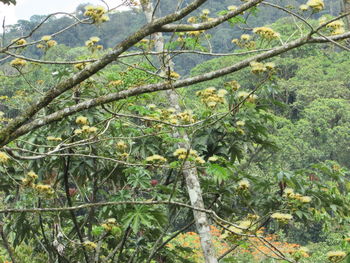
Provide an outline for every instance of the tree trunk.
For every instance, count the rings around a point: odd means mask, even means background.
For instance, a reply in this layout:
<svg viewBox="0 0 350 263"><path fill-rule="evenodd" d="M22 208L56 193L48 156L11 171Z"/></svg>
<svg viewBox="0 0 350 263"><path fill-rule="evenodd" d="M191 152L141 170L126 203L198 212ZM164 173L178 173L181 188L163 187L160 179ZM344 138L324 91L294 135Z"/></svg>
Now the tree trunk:
<svg viewBox="0 0 350 263"><path fill-rule="evenodd" d="M217 259L215 255L215 251L212 240L212 236L210 230L210 225L206 213L197 211L193 211L197 231L199 235L204 258L206 263L218 263ZM187 190L190 198L191 205L198 208L205 208L204 205L197 169L192 167L194 166L188 160L184 165L183 174L185 177ZM152 21L152 15L154 11L152 1L150 0L146 1L141 1L143 10L148 23ZM174 107L178 111L182 110L179 102L179 98L175 91L169 90L168 89L167 94L170 105ZM161 32L153 35L155 43L155 52L164 52L164 40ZM167 71L167 69L173 70L173 63L169 55L165 56L160 55L159 58L163 71ZM184 143L179 143L179 147L183 148L190 149L190 140L186 134L182 135L177 133L173 136L183 139Z"/></svg>

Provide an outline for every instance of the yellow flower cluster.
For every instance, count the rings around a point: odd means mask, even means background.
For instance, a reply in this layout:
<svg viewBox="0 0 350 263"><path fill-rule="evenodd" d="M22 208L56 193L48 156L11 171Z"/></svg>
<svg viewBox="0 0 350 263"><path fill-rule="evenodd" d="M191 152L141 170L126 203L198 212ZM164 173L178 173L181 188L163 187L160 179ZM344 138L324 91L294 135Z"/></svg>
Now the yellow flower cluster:
<svg viewBox="0 0 350 263"><path fill-rule="evenodd" d="M210 87L206 89L201 91L197 91L196 94L198 96L201 98L201 102L202 102L208 107L213 109L214 108L219 104L224 104L225 102L225 95L228 93L227 90L223 89L218 90L214 87Z"/></svg>
<svg viewBox="0 0 350 263"><path fill-rule="evenodd" d="M180 78L180 74L176 73L178 72L171 71L169 75L170 78L175 79L176 79Z"/></svg>
<svg viewBox="0 0 350 263"><path fill-rule="evenodd" d="M257 95L248 93L249 92L242 91L237 94L238 99L242 100L246 99L245 100L251 103L255 103L258 97Z"/></svg>
<svg viewBox="0 0 350 263"><path fill-rule="evenodd" d="M290 199L292 199L300 201L302 203L310 203L312 200L313 199L309 196L304 196L300 194L293 192L295 191L291 188L288 188L284 189L284 196Z"/></svg>
<svg viewBox="0 0 350 263"><path fill-rule="evenodd" d="M59 137L49 136L46 138L48 141L62 141L62 138Z"/></svg>
<svg viewBox="0 0 350 263"><path fill-rule="evenodd" d="M41 40L44 42L39 44L38 43L37 48L42 49L48 50L47 49L57 45L57 42L56 41L51 39L52 37L50 35L46 35L41 38Z"/></svg>
<svg viewBox="0 0 350 263"><path fill-rule="evenodd" d="M198 37L206 31L203 30L199 30L195 31L192 31L186 32L187 35L191 37Z"/></svg>
<svg viewBox="0 0 350 263"><path fill-rule="evenodd" d="M293 217L293 216L289 214L280 213L276 212L271 215L271 218L275 219L280 222L283 223L287 223L294 218Z"/></svg>
<svg viewBox="0 0 350 263"><path fill-rule="evenodd" d="M97 127L88 126L89 122L87 118L87 117L82 116L78 116L75 121L76 124L82 125L82 127L80 129L76 129L74 130L74 134L77 135L84 133L94 133L98 131Z"/></svg>
<svg viewBox="0 0 350 263"><path fill-rule="evenodd" d="M252 227L253 223L251 220L245 220L238 222L237 228L236 226L231 226L227 228L231 231L225 231L225 233L220 236L220 238L225 239L230 236L236 234L242 234L248 230Z"/></svg>
<svg viewBox="0 0 350 263"><path fill-rule="evenodd" d="M27 173L26 177L23 178L22 181L23 186L28 187L35 187L34 181L35 183L35 181L38 177L38 175L32 171L31 171Z"/></svg>
<svg viewBox="0 0 350 263"><path fill-rule="evenodd" d="M74 65L74 69L75 68L79 70L83 70L86 66L90 64L91 63L86 62L88 63L82 62L84 63L78 63Z"/></svg>
<svg viewBox="0 0 350 263"><path fill-rule="evenodd" d="M16 39L11 42L15 43L17 45L23 45L27 44L27 41L25 39L21 38L20 39Z"/></svg>
<svg viewBox="0 0 350 263"><path fill-rule="evenodd" d="M200 164L204 164L205 163L204 159L203 159L199 156L197 151L195 150L190 149L189 152L187 149L183 148L179 148L172 154L180 160L182 160L186 159L187 156L189 161L194 161Z"/></svg>
<svg viewBox="0 0 350 263"><path fill-rule="evenodd" d="M85 42L85 46L87 46L90 51L95 52L97 50L102 50L103 48L103 46L101 45L97 45L97 44L100 40L100 38L96 37L91 37L90 39Z"/></svg>
<svg viewBox="0 0 350 263"><path fill-rule="evenodd" d="M253 29L253 33L254 33L265 39L270 40L276 39L280 37L280 34L276 32L272 29L268 27L258 27Z"/></svg>
<svg viewBox="0 0 350 263"><path fill-rule="evenodd" d="M113 228L114 227L117 225L116 219L114 218L110 218L108 219L102 224L101 225L105 231L110 232Z"/></svg>
<svg viewBox="0 0 350 263"><path fill-rule="evenodd" d="M262 73L267 71L272 72L274 72L275 68L275 64L271 62L265 63L265 64L260 62L254 61L250 63L252 73L257 74Z"/></svg>
<svg viewBox="0 0 350 263"><path fill-rule="evenodd" d="M337 21L334 21L326 25L327 28L331 30L331 34L333 35L337 35L345 33L345 29L344 26L345 26L344 22L340 20L335 20Z"/></svg>
<svg viewBox="0 0 350 263"><path fill-rule="evenodd" d="M208 158L209 163L210 162L215 162L219 160L219 157L215 155Z"/></svg>
<svg viewBox="0 0 350 263"><path fill-rule="evenodd" d="M157 106L154 104L151 104L147 105L147 108L155 112L153 113L148 116L150 119L163 121L176 125L180 123L186 124L189 123L194 123L195 119L192 111L188 110L178 113L175 112L177 111L173 108L163 109L157 109ZM155 127L157 128L162 128L164 124L160 124Z"/></svg>
<svg viewBox="0 0 350 263"><path fill-rule="evenodd" d="M167 159L160 155L156 154L151 156L150 156L146 158L146 162L153 163L162 163L167 162Z"/></svg>
<svg viewBox="0 0 350 263"><path fill-rule="evenodd" d="M81 116L81 115L77 117L75 121L77 125L78 124L81 125L85 125L89 124L88 118L84 116Z"/></svg>
<svg viewBox="0 0 350 263"><path fill-rule="evenodd" d="M128 146L125 142L121 140L122 141L118 141L116 144L116 147L118 151L123 152L125 152L128 147Z"/></svg>
<svg viewBox="0 0 350 263"><path fill-rule="evenodd" d="M8 155L4 152L0 152L0 163L7 163L9 160L10 159Z"/></svg>
<svg viewBox="0 0 350 263"><path fill-rule="evenodd" d="M245 122L240 120L241 121L237 121L236 124L237 126L241 127L245 126Z"/></svg>
<svg viewBox="0 0 350 263"><path fill-rule="evenodd" d="M248 34L242 34L240 38L241 39L234 39L231 41L232 43L237 45L242 48L245 48L252 49L256 47L256 42L252 40L251 41L251 36Z"/></svg>
<svg viewBox="0 0 350 263"><path fill-rule="evenodd" d="M197 22L197 18L195 17L189 17L187 20L187 22L192 24Z"/></svg>
<svg viewBox="0 0 350 263"><path fill-rule="evenodd" d="M10 65L15 68L20 68L24 67L27 63L25 60L18 58L15 59L10 62Z"/></svg>
<svg viewBox="0 0 350 263"><path fill-rule="evenodd" d="M184 123L194 123L195 121L193 114L193 112L189 110L186 110L176 115L178 119Z"/></svg>
<svg viewBox="0 0 350 263"><path fill-rule="evenodd" d="M324 9L325 5L324 6L324 1L322 0L309 0L306 5L311 8L312 8L314 12L318 12Z"/></svg>
<svg viewBox="0 0 350 263"><path fill-rule="evenodd" d="M232 81L227 82L223 85L230 87L233 91L238 91L236 90L240 89L241 86L240 85L236 80L232 80Z"/></svg>
<svg viewBox="0 0 350 263"><path fill-rule="evenodd" d="M83 246L89 250L93 250L97 248L97 244L91 241L85 241L83 244Z"/></svg>
<svg viewBox="0 0 350 263"><path fill-rule="evenodd" d="M299 9L304 12L308 10L309 8L310 7L306 4L303 4L299 6Z"/></svg>
<svg viewBox="0 0 350 263"><path fill-rule="evenodd" d="M239 181L238 184L238 189L241 190L245 190L249 189L250 185L249 181L247 179L243 179Z"/></svg>
<svg viewBox="0 0 350 263"><path fill-rule="evenodd" d="M86 6L85 9L86 10L84 14L86 16L90 17L93 21L94 23L98 24L109 21L109 17L106 15L106 11L104 7L98 6Z"/></svg>
<svg viewBox="0 0 350 263"><path fill-rule="evenodd" d="M48 196L52 196L54 193L54 191L50 185L44 184L39 184L35 186L35 189L41 194Z"/></svg>
<svg viewBox="0 0 350 263"><path fill-rule="evenodd" d="M204 9L203 11L202 9L202 14L206 16L210 14L210 10L208 9Z"/></svg>
<svg viewBox="0 0 350 263"><path fill-rule="evenodd" d="M342 251L331 251L327 253L327 257L329 261L334 262L338 262L346 257L346 252Z"/></svg>
<svg viewBox="0 0 350 263"><path fill-rule="evenodd" d="M46 35L42 37L41 40L46 42L50 40L51 40L52 37L50 35Z"/></svg>

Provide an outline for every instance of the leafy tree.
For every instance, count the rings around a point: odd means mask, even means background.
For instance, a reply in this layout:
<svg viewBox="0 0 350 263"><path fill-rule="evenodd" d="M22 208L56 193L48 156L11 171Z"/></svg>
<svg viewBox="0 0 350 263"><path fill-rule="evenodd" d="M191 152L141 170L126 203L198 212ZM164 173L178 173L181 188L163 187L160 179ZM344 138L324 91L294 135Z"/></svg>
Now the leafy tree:
<svg viewBox="0 0 350 263"><path fill-rule="evenodd" d="M7 33L19 36L0 45L1 62L1 96L0 163L2 199L0 232L5 249L0 256L2 261L97 262L196 262L191 253L200 249L178 241L184 231L196 231L201 247L205 262L245 260L241 256L256 246L263 246L269 257L296 263L309 254L305 250L277 248L274 244L277 233L293 238L290 228L308 224L345 232L349 221L348 171L345 167L349 152L340 150L341 146L348 147L349 109L345 85L346 77L333 82L337 96L328 92L330 79L323 72L341 75L347 64L344 41L350 37L341 20L343 16L321 18L321 25L315 18L326 12L323 0L310 1L300 10L258 0L236 2L237 6L226 7L228 1L221 1L218 6L204 0L192 0L166 5L169 1L127 1L133 10L120 14L96 6L79 6L76 17L34 17L29 21L24 21ZM261 24L272 10L280 10L277 16L291 15L270 26ZM333 59L325 60L320 56L330 43L337 48ZM225 44L234 52L216 53L222 42L230 38L228 29L232 29L232 39ZM288 103L300 109L296 117L288 119L291 113L283 109ZM317 82L323 90L318 94L311 85L295 90L304 82ZM114 16L123 17L117 32L108 20ZM330 261L345 259L346 252L328 254ZM186 63L189 56L198 56L179 75L177 68ZM198 65L205 57L220 57ZM256 17L253 28L249 28L250 17ZM296 21L293 27L283 21ZM84 46L71 48L79 43Z"/></svg>

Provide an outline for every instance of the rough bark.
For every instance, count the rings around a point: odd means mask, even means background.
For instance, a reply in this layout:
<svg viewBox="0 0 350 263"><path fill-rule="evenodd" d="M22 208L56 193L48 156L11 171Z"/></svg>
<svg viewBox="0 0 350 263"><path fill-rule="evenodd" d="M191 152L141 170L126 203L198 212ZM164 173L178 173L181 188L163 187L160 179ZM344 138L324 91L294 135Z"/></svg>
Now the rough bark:
<svg viewBox="0 0 350 263"><path fill-rule="evenodd" d="M216 263L218 262L215 255L215 250L213 245L209 222L206 213L194 210L193 213L197 231L199 235L204 258L206 263ZM197 169L193 167L190 162L187 161L184 166L183 173L185 177L187 190L189 195L190 201L192 206L200 208L205 208ZM142 1L142 7L148 23L151 23L153 19L154 7L153 9L152 1ZM181 109L178 96L173 90L168 90L167 94L170 105L179 110ZM155 48L155 52L164 52L164 40L161 32L154 34ZM173 63L170 57L165 54L163 56L159 56L160 65L164 71L168 68L173 71ZM183 139L184 143L180 143L179 146L190 150L190 140L186 134L182 135L177 133L173 136Z"/></svg>

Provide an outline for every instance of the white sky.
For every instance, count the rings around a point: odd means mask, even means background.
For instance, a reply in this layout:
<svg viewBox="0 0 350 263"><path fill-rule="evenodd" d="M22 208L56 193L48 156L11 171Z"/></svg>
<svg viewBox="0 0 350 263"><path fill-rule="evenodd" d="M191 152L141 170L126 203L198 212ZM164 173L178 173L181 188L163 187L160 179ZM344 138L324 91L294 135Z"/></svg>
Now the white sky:
<svg viewBox="0 0 350 263"><path fill-rule="evenodd" d="M1 25L5 16L6 21L6 25L13 24L17 22L17 20L22 19L28 20L33 15L45 15L56 12L60 11L65 12L73 12L78 5L84 3L90 3L94 5L98 5L105 6L101 0L38 0L17 0L16 6L10 5L10 6L0 3L0 21ZM121 0L103 0L108 4L110 8L114 7L121 3Z"/></svg>

